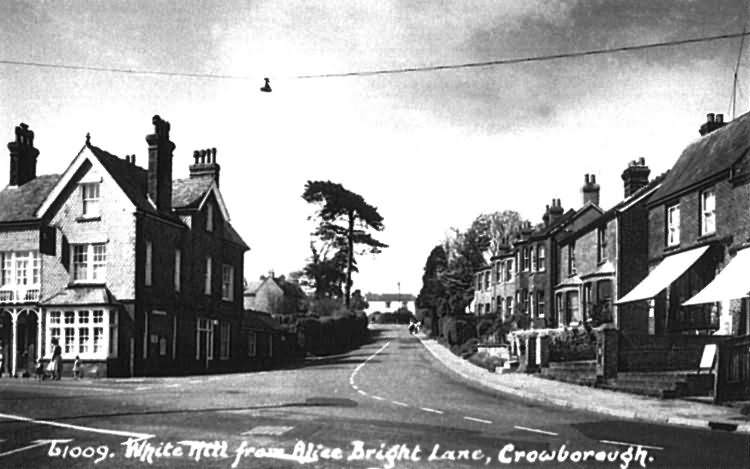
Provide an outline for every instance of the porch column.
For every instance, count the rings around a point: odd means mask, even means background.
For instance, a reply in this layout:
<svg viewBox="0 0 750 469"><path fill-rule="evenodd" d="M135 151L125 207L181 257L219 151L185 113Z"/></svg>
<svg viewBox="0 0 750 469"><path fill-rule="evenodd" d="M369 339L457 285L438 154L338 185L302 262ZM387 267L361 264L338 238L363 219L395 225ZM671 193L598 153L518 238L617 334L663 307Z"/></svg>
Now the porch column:
<svg viewBox="0 0 750 469"><path fill-rule="evenodd" d="M10 313L12 322L11 335L11 370L11 376L16 377L17 367L18 352L17 349L17 331L18 319L20 312L19 310L14 308L14 309L7 311Z"/></svg>
<svg viewBox="0 0 750 469"><path fill-rule="evenodd" d="M36 357L33 359L40 360L43 356L43 351L42 347L43 341L43 334L44 328L42 322L42 315L41 310L35 309L33 311L37 318L37 340Z"/></svg>

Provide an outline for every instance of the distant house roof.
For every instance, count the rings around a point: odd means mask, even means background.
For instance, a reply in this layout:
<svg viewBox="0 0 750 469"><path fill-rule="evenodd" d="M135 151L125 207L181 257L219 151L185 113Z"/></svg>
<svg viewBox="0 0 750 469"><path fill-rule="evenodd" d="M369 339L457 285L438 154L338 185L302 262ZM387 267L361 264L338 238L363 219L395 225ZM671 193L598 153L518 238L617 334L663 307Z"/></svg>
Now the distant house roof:
<svg viewBox="0 0 750 469"><path fill-rule="evenodd" d="M413 301L417 298L411 294L401 293L403 294L393 293L376 294L374 293L366 293L365 298L368 302L371 301Z"/></svg>
<svg viewBox="0 0 750 469"><path fill-rule="evenodd" d="M40 175L20 186L6 186L0 193L0 223L19 222L37 220L36 212L60 178L60 175L55 174L51 175Z"/></svg>
<svg viewBox="0 0 750 469"><path fill-rule="evenodd" d="M281 290L284 295L295 298L303 298L307 296L299 285L293 282L286 281L285 279L278 277L272 277L268 277L258 281L248 282L244 289L244 295L249 296L254 296L264 284L268 282L272 282Z"/></svg>
<svg viewBox="0 0 750 469"><path fill-rule="evenodd" d="M750 148L750 113L746 113L728 123L724 126L700 138L686 147L659 189L652 198L650 203L654 204L701 183L721 173L730 169L732 165L746 154Z"/></svg>

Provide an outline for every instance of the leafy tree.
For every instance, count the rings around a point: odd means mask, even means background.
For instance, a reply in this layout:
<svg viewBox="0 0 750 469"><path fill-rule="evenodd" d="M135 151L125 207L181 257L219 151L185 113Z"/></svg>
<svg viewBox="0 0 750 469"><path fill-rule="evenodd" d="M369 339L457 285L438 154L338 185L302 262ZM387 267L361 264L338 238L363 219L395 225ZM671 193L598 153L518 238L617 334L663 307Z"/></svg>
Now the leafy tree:
<svg viewBox="0 0 750 469"><path fill-rule="evenodd" d="M357 289L352 293L351 302L351 309L355 311L362 311L366 310L369 306L369 304L363 295L362 296L361 290Z"/></svg>
<svg viewBox="0 0 750 469"><path fill-rule="evenodd" d="M346 262L344 288L344 298L346 307L350 307L352 276L355 266L355 246L361 246L371 253L377 253L388 246L372 237L368 230L383 231L383 218L378 212L377 208L367 203L362 196L346 189L342 185L328 181L308 181L302 196L305 201L320 206L318 213L319 223L314 235L322 241L329 242L338 247L337 254L343 252L346 257Z"/></svg>
<svg viewBox="0 0 750 469"><path fill-rule="evenodd" d="M346 278L344 273L346 266L347 256L345 251L332 249L328 246L318 247L311 241L310 246L312 253L309 263L304 267L303 272L307 282L314 290L316 299L331 298L340 299L342 295L342 285Z"/></svg>

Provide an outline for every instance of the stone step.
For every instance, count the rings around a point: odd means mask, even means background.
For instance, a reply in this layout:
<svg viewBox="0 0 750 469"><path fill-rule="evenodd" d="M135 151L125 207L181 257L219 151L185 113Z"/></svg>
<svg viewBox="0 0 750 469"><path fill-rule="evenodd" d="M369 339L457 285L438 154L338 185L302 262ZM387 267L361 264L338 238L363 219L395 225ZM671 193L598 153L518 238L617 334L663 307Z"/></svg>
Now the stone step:
<svg viewBox="0 0 750 469"><path fill-rule="evenodd" d="M617 382L630 383L655 386L670 387L674 387L678 383L686 383L688 379L686 374L653 374L643 373L633 374L628 372L624 373L620 372L617 376Z"/></svg>
<svg viewBox="0 0 750 469"><path fill-rule="evenodd" d="M567 370L574 371L583 370L595 372L596 370L596 360L584 360L580 361L554 362L549 362L549 370Z"/></svg>
<svg viewBox="0 0 750 469"><path fill-rule="evenodd" d="M671 387L644 385L644 383L634 382L620 382L618 379L610 383L599 383L596 387L618 391L667 399L676 398L685 394L684 384Z"/></svg>

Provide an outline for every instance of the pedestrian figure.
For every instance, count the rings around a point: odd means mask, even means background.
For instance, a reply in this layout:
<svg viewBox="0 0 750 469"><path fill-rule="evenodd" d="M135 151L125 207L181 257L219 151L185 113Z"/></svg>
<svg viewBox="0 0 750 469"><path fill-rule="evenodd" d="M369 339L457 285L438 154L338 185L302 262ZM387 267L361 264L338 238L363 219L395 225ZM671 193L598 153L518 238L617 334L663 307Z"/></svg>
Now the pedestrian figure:
<svg viewBox="0 0 750 469"><path fill-rule="evenodd" d="M36 362L36 366L35 370L36 376L39 381L44 381L47 377L43 361L39 358Z"/></svg>
<svg viewBox="0 0 750 469"><path fill-rule="evenodd" d="M76 356L75 361L74 361L72 370L74 379L77 379L82 377L82 372L80 368L80 361L79 356Z"/></svg>
<svg viewBox="0 0 750 469"><path fill-rule="evenodd" d="M62 370L62 360L61 356L62 350L60 346L57 338L53 338L52 341L53 348L53 352L52 357L50 363L50 368L52 368L53 378L51 379L57 380L61 380Z"/></svg>

